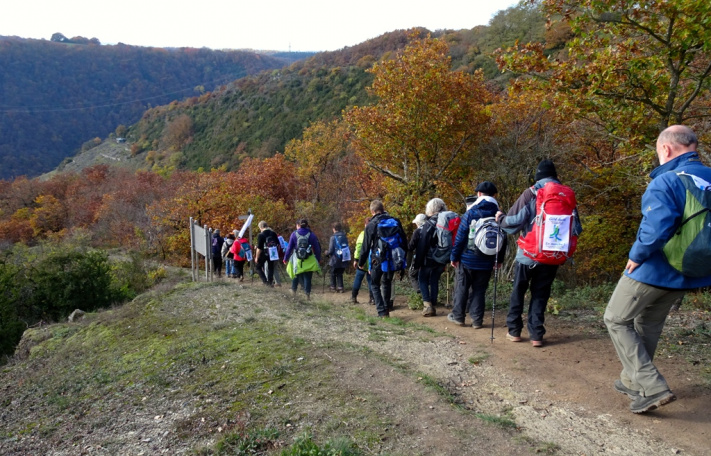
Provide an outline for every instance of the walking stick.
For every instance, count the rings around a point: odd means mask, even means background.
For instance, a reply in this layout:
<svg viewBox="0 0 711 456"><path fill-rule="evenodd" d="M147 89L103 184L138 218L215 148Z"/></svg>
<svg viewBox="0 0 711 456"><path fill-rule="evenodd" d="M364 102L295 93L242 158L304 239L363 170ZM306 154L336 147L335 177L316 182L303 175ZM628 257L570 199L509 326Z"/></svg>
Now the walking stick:
<svg viewBox="0 0 711 456"><path fill-rule="evenodd" d="M325 294L326 273L326 267L327 269L328 265L327 263L324 267L322 271L323 279L322 293Z"/></svg>
<svg viewBox="0 0 711 456"><path fill-rule="evenodd" d="M501 230L498 226L497 235L497 253L495 258L494 269L494 293L492 307L492 319L491 334L490 343L494 344L493 343L494 337L495 317L495 313L497 290L497 286L499 271L500 268L498 266L499 244L501 236Z"/></svg>

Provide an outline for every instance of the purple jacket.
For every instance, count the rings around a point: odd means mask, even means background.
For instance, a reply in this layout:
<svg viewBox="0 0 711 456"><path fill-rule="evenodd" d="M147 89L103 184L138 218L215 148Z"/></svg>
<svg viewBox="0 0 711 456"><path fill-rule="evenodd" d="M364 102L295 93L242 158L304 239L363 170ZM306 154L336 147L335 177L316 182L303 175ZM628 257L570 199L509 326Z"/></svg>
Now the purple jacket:
<svg viewBox="0 0 711 456"><path fill-rule="evenodd" d="M318 262L320 262L321 258L321 250L319 242L317 238L313 232L307 228L300 228L292 233L289 240L287 248L284 255L284 261L287 262L296 247L297 238L296 234L297 232L302 236L309 233L309 241L312 247L312 250Z"/></svg>

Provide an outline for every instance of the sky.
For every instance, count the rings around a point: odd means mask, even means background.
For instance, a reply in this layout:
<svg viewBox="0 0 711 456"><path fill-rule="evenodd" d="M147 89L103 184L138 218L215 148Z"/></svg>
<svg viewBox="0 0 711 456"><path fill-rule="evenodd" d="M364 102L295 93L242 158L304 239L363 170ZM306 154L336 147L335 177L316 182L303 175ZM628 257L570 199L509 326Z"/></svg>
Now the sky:
<svg viewBox="0 0 711 456"><path fill-rule="evenodd" d="M116 44L120 42L128 45L162 47L205 47L213 49L243 49L293 51L331 51L358 44L391 31L421 26L433 31L443 29L470 29L478 25L486 25L495 14L518 3L514 0L356 0L347 2L336 0L126 0L6 0L0 12L0 35L49 40L57 31L69 38L76 36L99 39L102 44Z"/></svg>

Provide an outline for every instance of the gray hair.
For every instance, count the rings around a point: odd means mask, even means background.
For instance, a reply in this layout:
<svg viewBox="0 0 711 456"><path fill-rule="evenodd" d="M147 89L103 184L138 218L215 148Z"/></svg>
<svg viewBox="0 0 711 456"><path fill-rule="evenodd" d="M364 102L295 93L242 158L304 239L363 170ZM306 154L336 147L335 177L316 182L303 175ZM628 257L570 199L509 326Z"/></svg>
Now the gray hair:
<svg viewBox="0 0 711 456"><path fill-rule="evenodd" d="M268 225L266 221L263 220L258 223L258 228L260 229L264 229L268 228Z"/></svg>
<svg viewBox="0 0 711 456"><path fill-rule="evenodd" d="M669 127L660 133L658 140L661 143L667 143L687 147L692 145L697 146L698 144L698 139L695 133L688 127L681 125L674 125Z"/></svg>
<svg viewBox="0 0 711 456"><path fill-rule="evenodd" d="M442 211L446 211L447 209L446 205L442 199L438 198L434 198L427 202L425 210L425 214L429 217L434 215Z"/></svg>

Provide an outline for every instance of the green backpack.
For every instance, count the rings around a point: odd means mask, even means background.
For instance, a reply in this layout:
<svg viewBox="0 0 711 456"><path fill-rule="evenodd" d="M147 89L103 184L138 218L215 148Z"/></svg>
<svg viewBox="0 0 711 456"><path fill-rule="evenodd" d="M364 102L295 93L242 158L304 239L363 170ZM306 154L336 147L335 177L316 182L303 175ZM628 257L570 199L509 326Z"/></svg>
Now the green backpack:
<svg viewBox="0 0 711 456"><path fill-rule="evenodd" d="M686 189L686 200L681 224L664 247L663 251L670 265L685 276L697 278L711 276L711 184L696 176L681 172L677 174Z"/></svg>

